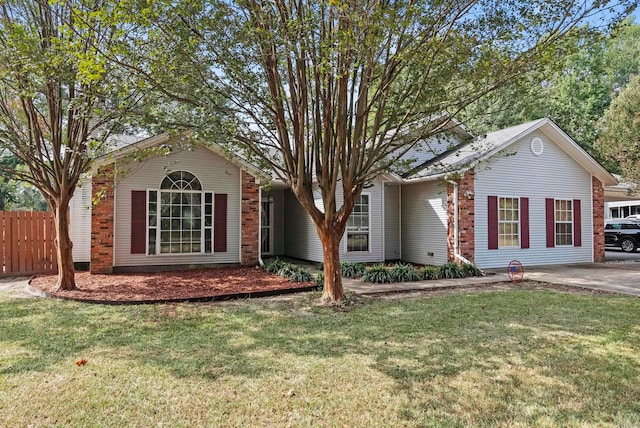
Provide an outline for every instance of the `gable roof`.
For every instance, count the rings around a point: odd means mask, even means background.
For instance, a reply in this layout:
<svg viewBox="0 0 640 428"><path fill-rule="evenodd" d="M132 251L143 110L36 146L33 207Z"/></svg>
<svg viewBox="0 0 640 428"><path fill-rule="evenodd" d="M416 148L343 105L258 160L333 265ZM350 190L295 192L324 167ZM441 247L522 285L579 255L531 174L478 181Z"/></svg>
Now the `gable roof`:
<svg viewBox="0 0 640 428"><path fill-rule="evenodd" d="M135 140L135 137L120 138L116 141L121 142L121 146L103 156L98 157L94 163L92 172L95 172L99 168L117 161L137 152L153 147L169 143L186 141L188 138L188 134L175 134L163 133L152 137ZM196 144L209 150L239 167L241 169L257 178L261 178L270 177L265 172L250 163L244 159L225 150L219 145L215 143L210 143L204 144L199 142Z"/></svg>
<svg viewBox="0 0 640 428"><path fill-rule="evenodd" d="M405 179L409 181L425 181L438 179L455 172L463 172L474 167L480 162L493 156L535 131L539 130L545 134L576 162L607 186L618 184L616 178L610 173L563 131L549 117L536 120L489 133L471 142L462 144L442 153L423 164L423 168Z"/></svg>

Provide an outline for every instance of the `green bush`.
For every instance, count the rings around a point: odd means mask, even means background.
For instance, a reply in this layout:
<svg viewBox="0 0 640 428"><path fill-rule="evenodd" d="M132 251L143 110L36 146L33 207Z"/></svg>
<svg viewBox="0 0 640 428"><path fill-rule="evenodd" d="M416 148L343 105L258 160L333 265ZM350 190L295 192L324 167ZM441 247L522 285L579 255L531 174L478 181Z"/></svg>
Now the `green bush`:
<svg viewBox="0 0 640 428"><path fill-rule="evenodd" d="M322 262L320 262L315 265L315 268L320 271L324 271L324 263Z"/></svg>
<svg viewBox="0 0 640 428"><path fill-rule="evenodd" d="M350 262L346 261L341 263L341 272L342 276L349 278L357 278L363 275L365 271L365 264L358 262Z"/></svg>
<svg viewBox="0 0 640 428"><path fill-rule="evenodd" d="M286 265L289 264L286 262L276 257L274 258L266 259L264 262L264 267L263 265L264 270L270 273L276 273Z"/></svg>
<svg viewBox="0 0 640 428"><path fill-rule="evenodd" d="M440 267L440 274L441 278L463 278L463 272L461 266L454 262L450 262L445 264Z"/></svg>
<svg viewBox="0 0 640 428"><path fill-rule="evenodd" d="M461 268L464 277L477 277L482 276L484 275L482 271L475 264L469 263L464 263Z"/></svg>
<svg viewBox="0 0 640 428"><path fill-rule="evenodd" d="M285 262L282 266L277 272L278 275L287 278L289 278L296 272L297 268L295 265L288 263Z"/></svg>
<svg viewBox="0 0 640 428"><path fill-rule="evenodd" d="M392 281L390 282L400 282L415 281L420 280L420 278L415 270L414 266L407 264L397 263L388 270L390 276Z"/></svg>
<svg viewBox="0 0 640 428"><path fill-rule="evenodd" d="M293 282L310 282L314 279L312 274L307 269L295 266L294 265L293 271L289 277Z"/></svg>
<svg viewBox="0 0 640 428"><path fill-rule="evenodd" d="M388 283L392 282L392 280L388 270L383 264L376 264L365 269L365 271L362 277L362 281L374 283Z"/></svg>
<svg viewBox="0 0 640 428"><path fill-rule="evenodd" d="M434 266L426 266L424 267L423 267L418 270L418 274L422 280L436 280L441 278L440 274L440 270L438 267Z"/></svg>
<svg viewBox="0 0 640 428"><path fill-rule="evenodd" d="M313 277L313 281L314 285L320 289L322 289L324 286L324 273L322 272L317 272Z"/></svg>

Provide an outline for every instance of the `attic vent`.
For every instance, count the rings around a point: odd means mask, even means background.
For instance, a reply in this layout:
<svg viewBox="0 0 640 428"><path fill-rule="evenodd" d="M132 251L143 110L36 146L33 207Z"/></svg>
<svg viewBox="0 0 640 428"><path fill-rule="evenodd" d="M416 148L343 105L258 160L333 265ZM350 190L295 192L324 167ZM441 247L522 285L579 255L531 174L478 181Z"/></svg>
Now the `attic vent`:
<svg viewBox="0 0 640 428"><path fill-rule="evenodd" d="M538 156L542 154L544 148L543 141L539 138L536 137L531 140L530 145L531 150L534 155Z"/></svg>

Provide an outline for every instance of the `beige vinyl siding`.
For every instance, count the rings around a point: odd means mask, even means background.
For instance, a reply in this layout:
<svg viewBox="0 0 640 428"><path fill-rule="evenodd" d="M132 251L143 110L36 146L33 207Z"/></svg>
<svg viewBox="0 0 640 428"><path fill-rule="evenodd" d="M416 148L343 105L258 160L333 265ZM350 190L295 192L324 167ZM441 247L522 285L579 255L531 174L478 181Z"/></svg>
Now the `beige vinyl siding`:
<svg viewBox="0 0 640 428"><path fill-rule="evenodd" d="M280 255L284 255L285 225L284 212L285 208L284 197L285 190L270 190L262 193L263 200L270 197L273 199L273 206L272 229L273 238L272 243L273 243L272 254L273 256Z"/></svg>
<svg viewBox="0 0 640 428"><path fill-rule="evenodd" d="M77 187L71 200L69 205L70 211L70 237L73 244L73 256L74 262L81 262L85 263L90 262L91 242L91 182L88 180L83 182L81 186Z"/></svg>
<svg viewBox="0 0 640 428"><path fill-rule="evenodd" d="M446 187L435 181L405 185L401 187L402 217L401 225L402 241L402 259L408 262L432 265L440 265L447 262L447 198Z"/></svg>
<svg viewBox="0 0 640 428"><path fill-rule="evenodd" d="M284 215L285 221L284 236L285 240L284 251L285 255L291 257L319 262L323 260L323 251L313 223L307 212L298 202L293 192L286 190L284 193Z"/></svg>
<svg viewBox="0 0 640 428"><path fill-rule="evenodd" d="M319 262L323 260L323 252L321 243L317 235L315 227L311 219L305 210L299 203L291 191L285 191L285 255L292 257ZM374 182L372 187L367 188L362 192L370 195L369 202L369 226L370 230L369 241L369 251L363 252L346 252L346 232L340 244L340 256L342 261L376 262L384 260L383 241L384 237L383 224L383 182L379 179ZM342 202L342 190L340 186L337 191L337 203L339 207ZM314 191L315 197L320 203L321 197L319 191Z"/></svg>
<svg viewBox="0 0 640 428"><path fill-rule="evenodd" d="M593 229L591 187L591 175L578 164L542 132L537 131L512 144L506 151L509 156L495 155L490 162L476 168L475 183L475 262L482 268L506 267L513 258L519 260L524 266L589 262L593 261ZM509 248L488 251L488 196L529 197L529 215L530 249ZM545 198L581 200L582 247L565 246L546 248L546 231ZM530 140L535 137L542 139L544 146L543 153L539 156L534 155L530 148Z"/></svg>
<svg viewBox="0 0 640 428"><path fill-rule="evenodd" d="M240 210L241 196L239 167L233 164L206 148L199 146L192 150L182 150L166 157L153 157L145 161L127 166L119 162L118 168L128 168L128 173L117 180L115 195L114 256L114 266L172 265L187 264L238 263L240 250ZM180 170L189 171L201 181L203 191L227 194L227 251L223 253L201 254L166 254L150 255L130 253L131 238L131 191L136 190L157 190L167 173Z"/></svg>
<svg viewBox="0 0 640 428"><path fill-rule="evenodd" d="M384 217L385 257L386 260L399 260L401 256L400 251L400 186L396 185L385 185L384 190L384 203L385 213Z"/></svg>

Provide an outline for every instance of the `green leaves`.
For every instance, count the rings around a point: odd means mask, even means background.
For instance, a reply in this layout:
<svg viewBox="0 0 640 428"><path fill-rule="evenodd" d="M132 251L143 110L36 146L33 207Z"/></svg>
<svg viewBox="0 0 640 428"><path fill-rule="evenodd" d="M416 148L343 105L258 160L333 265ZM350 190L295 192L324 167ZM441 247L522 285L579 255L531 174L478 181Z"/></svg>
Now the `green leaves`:
<svg viewBox="0 0 640 428"><path fill-rule="evenodd" d="M635 76L630 81L628 85L622 89L606 111L600 123L601 135L598 141L598 148L608 158L620 163L622 168L623 178L633 184L633 188L637 190L637 183L640 183L640 76Z"/></svg>

